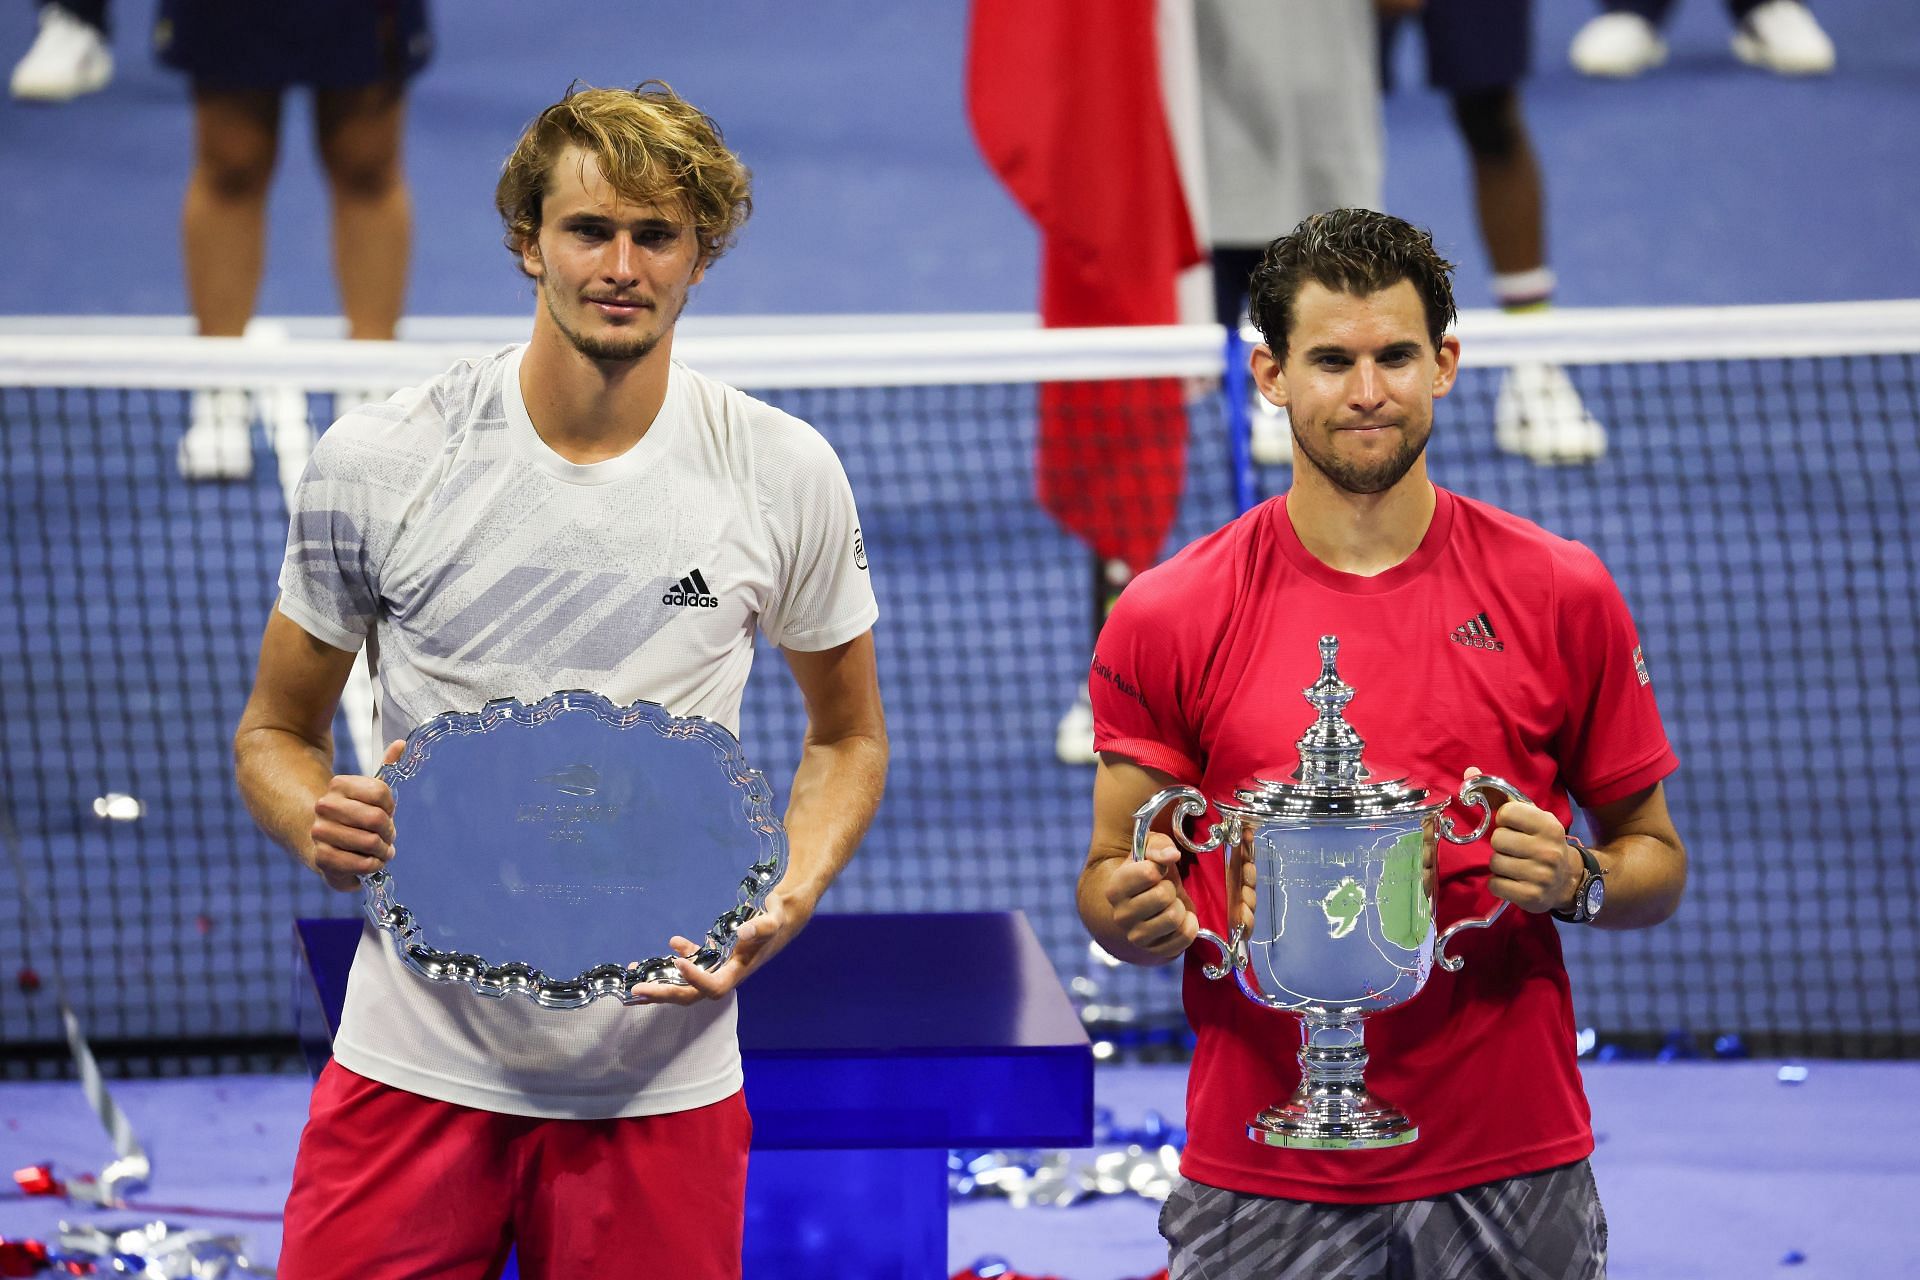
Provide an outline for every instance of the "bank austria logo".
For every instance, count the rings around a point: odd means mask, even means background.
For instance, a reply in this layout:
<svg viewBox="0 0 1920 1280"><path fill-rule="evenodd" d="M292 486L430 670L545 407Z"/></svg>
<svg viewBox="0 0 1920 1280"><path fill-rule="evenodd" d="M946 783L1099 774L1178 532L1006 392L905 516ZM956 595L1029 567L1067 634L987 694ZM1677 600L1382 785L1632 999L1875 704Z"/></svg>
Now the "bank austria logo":
<svg viewBox="0 0 1920 1280"><path fill-rule="evenodd" d="M717 608L720 602L717 596L712 593L699 569L695 568L662 596L662 603L671 606Z"/></svg>

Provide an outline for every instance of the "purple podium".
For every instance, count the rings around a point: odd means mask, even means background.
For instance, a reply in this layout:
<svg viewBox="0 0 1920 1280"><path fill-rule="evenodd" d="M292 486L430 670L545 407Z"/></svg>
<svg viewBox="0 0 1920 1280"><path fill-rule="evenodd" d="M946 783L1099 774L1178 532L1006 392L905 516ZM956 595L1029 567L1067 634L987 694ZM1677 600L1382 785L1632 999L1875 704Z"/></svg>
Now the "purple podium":
<svg viewBox="0 0 1920 1280"><path fill-rule="evenodd" d="M1092 1059L1090 1042L1023 913L822 915L739 991L739 1031L754 1131L746 1210L745 1273L749 1280L927 1279L946 1275L947 1150L956 1147L1079 1147L1092 1143ZM303 973L296 995L296 1027L315 1075L327 1059L361 925L358 919L297 921Z"/></svg>

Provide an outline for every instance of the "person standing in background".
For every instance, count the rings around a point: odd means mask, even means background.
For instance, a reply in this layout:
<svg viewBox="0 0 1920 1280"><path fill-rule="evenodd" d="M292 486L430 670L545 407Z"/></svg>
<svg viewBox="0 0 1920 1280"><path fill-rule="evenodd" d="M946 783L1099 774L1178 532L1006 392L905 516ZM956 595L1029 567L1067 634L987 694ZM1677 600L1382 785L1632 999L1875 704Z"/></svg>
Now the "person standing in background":
<svg viewBox="0 0 1920 1280"><path fill-rule="evenodd" d="M1377 77L1378 27L1371 5L1320 0L1195 0L1193 8L1205 205L1200 214L1210 257L1214 319L1231 330L1245 324L1249 279L1274 234L1314 213L1342 207L1381 208L1384 148ZM1287 412L1255 394L1249 413L1251 454L1262 465L1287 465L1293 454ZM1095 764L1093 711L1084 682L1056 728L1055 755L1063 764ZM1136 570L1125 559L1096 557L1093 631L1095 638Z"/></svg>
<svg viewBox="0 0 1920 1280"><path fill-rule="evenodd" d="M112 79L113 61L108 41L107 0L43 0L39 6L38 35L11 73L10 92L15 99L57 104L104 88Z"/></svg>
<svg viewBox="0 0 1920 1280"><path fill-rule="evenodd" d="M200 335L241 336L253 314L264 264L267 198L277 158L283 101L288 87L305 84L313 89L316 142L331 196L333 262L350 338L394 339L403 305L410 247L410 200L401 161L406 85L432 55L426 0L316 0L303 4L266 4L251 0L160 0L152 37L160 61L190 76L194 101L195 155L182 210L183 243L189 302ZM189 480L242 478L251 473L250 407L246 394L232 389L193 396L189 428L178 449L178 470Z"/></svg>
<svg viewBox="0 0 1920 1280"><path fill-rule="evenodd" d="M1378 26L1371 6L1308 0L1196 0L1196 17L1207 216L1216 321L1229 329L1245 324L1249 279L1272 237L1312 214L1343 207L1383 208L1384 142L1377 82ZM1252 457L1265 465L1283 465L1291 461L1291 436L1285 412L1256 395L1250 416ZM1085 732L1085 762L1092 763L1090 711Z"/></svg>
<svg viewBox="0 0 1920 1280"><path fill-rule="evenodd" d="M1539 312L1550 306L1557 281L1546 256L1543 180L1523 115L1519 87L1529 72L1533 0L1377 0L1383 23L1382 79L1390 86L1393 40L1407 18L1417 17L1424 33L1428 83L1448 95L1455 123L1470 156L1477 221L1492 268L1494 300L1509 313ZM1599 458L1607 449L1604 428L1587 410L1571 380L1556 364L1516 364L1504 379L1494 408L1497 446L1543 464L1582 463Z"/></svg>

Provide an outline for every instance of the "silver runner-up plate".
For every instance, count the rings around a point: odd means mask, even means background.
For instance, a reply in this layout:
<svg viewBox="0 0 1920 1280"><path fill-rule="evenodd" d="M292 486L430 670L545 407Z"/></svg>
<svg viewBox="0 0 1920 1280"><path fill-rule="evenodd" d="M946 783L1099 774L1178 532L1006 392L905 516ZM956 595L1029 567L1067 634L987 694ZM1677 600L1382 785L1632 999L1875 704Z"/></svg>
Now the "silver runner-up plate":
<svg viewBox="0 0 1920 1280"><path fill-rule="evenodd" d="M477 713L446 713L409 733L401 758L377 774L395 792L395 856L385 869L362 877L366 913L413 972L434 982L461 983L483 996L524 995L547 1009L574 1009L607 995L622 999L636 981L680 983L668 939L678 934L701 944L692 961L712 971L732 953L739 926L759 912L787 867L787 841L764 776L748 767L739 742L725 728L703 719L675 717L653 702L617 706L597 693L561 690L529 705L508 698L490 702Z"/></svg>

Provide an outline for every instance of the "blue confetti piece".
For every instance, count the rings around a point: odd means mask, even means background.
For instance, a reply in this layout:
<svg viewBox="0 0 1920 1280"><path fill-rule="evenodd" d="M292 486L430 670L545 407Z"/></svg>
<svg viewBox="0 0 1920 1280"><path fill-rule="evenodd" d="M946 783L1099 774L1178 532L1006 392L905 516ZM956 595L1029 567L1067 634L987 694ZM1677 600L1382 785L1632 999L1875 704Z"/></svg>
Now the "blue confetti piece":
<svg viewBox="0 0 1920 1280"><path fill-rule="evenodd" d="M1806 1260L1804 1254L1798 1250L1790 1250L1782 1257L1781 1261L1783 1265L1797 1265L1802 1263Z"/></svg>
<svg viewBox="0 0 1920 1280"><path fill-rule="evenodd" d="M1746 1059L1749 1054L1742 1037L1732 1034L1718 1036L1713 1043L1713 1051L1716 1057L1724 1059Z"/></svg>
<svg viewBox="0 0 1920 1280"><path fill-rule="evenodd" d="M1668 1033L1655 1057L1658 1062L1667 1062L1697 1059L1699 1054L1690 1034L1683 1030L1673 1030Z"/></svg>

